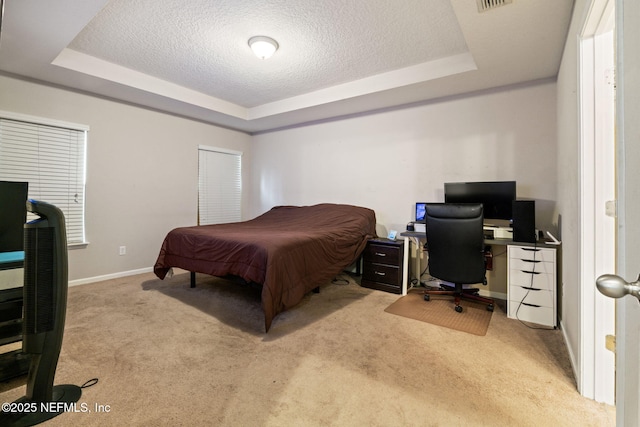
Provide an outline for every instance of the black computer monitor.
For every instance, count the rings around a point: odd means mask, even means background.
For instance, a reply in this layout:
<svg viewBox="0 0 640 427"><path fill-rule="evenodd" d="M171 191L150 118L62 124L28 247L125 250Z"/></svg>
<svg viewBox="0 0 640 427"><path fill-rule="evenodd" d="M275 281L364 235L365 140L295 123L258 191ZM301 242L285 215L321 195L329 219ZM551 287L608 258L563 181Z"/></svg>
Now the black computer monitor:
<svg viewBox="0 0 640 427"><path fill-rule="evenodd" d="M0 252L5 252L22 251L24 243L24 228L27 210L26 205L27 200L28 182L0 181Z"/></svg>
<svg viewBox="0 0 640 427"><path fill-rule="evenodd" d="M485 219L508 220L512 220L512 204L516 197L516 181L495 181L491 182L452 182L444 184L445 203L483 203L483 214Z"/></svg>

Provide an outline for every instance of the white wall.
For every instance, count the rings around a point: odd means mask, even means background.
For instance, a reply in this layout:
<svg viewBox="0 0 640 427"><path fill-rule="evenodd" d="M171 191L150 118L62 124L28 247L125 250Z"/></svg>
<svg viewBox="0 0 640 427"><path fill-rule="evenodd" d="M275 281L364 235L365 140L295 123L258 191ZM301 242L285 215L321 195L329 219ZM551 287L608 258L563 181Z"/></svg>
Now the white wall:
<svg viewBox="0 0 640 427"><path fill-rule="evenodd" d="M244 152L244 180L250 180L251 159L249 135L149 110L99 98L11 78L0 75L0 110L83 124L90 126L88 137L86 193L86 235L89 246L69 251L69 277L71 281L79 281L152 267L158 255L162 240L168 231L175 227L196 224L197 196L198 144L228 148ZM119 257L118 248L125 245L128 253ZM248 194L242 202L245 212Z"/></svg>
<svg viewBox="0 0 640 427"><path fill-rule="evenodd" d="M398 110L258 135L253 138L254 163L252 188L259 190L254 194L256 214L278 204L310 204L320 202L352 203L375 209L381 230L403 230L412 217L415 201L443 201L443 184L447 181L493 180L517 180L518 197L536 199L538 224L548 230L556 220L552 216L556 194L556 101L555 82L541 82L537 84L454 98Z"/></svg>

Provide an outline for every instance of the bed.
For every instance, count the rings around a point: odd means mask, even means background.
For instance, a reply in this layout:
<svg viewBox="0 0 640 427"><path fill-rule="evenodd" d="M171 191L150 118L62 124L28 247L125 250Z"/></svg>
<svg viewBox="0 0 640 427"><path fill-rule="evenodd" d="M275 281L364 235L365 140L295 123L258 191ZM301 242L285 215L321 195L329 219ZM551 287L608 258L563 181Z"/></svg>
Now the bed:
<svg viewBox="0 0 640 427"><path fill-rule="evenodd" d="M155 274L162 280L173 267L220 277L233 276L262 285L261 301L265 319L265 331L269 331L273 319L277 314L298 304L307 293L325 283L357 260L364 249L368 239L375 237L375 212L367 208L342 204L320 204L311 206L278 206L251 220L234 223L176 228L168 233L164 240L154 267Z"/></svg>

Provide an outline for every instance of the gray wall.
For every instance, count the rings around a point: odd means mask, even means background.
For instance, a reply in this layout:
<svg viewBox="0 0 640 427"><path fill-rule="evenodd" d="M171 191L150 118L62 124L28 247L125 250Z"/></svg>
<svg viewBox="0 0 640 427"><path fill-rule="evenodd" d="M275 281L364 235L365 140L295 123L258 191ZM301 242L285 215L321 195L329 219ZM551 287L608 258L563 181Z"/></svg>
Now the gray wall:
<svg viewBox="0 0 640 427"><path fill-rule="evenodd" d="M197 145L203 144L243 151L244 218L253 217L278 204L348 203L370 207L376 211L379 235L385 235L391 229L402 231L413 216L415 201L443 201L443 182L479 180L517 180L519 197L536 199L538 228L556 231L555 203L556 197L556 83L550 80L449 98L405 108L253 136L124 104L7 77L0 77L0 109L89 125L86 216L88 247L70 251L70 278L77 283L148 269L154 264L164 234L174 227L195 224L197 203ZM490 279L490 292L506 293L503 254L496 262L498 281ZM118 256L118 246L127 245L127 256Z"/></svg>
<svg viewBox="0 0 640 427"><path fill-rule="evenodd" d="M539 228L556 232L557 218L554 214L556 195L556 82L545 81L446 99L412 107L254 136L252 150L254 157L251 187L254 191L252 208L258 213L278 204L311 204L321 202L351 203L372 208L376 213L379 235L386 236L389 230L404 231L407 223L413 219L414 206L416 201L434 202L443 201L443 184L448 181L501 180L517 180L518 197L536 199L536 221ZM495 272L490 273L488 291L502 297L506 294L506 257L504 247L494 249Z"/></svg>
<svg viewBox="0 0 640 427"><path fill-rule="evenodd" d="M228 148L244 152L245 174L243 178L249 182L251 168L250 135L95 97L6 77L0 75L0 110L88 125L86 193L86 235L89 245L69 251L69 278L77 283L148 268L154 264L163 238L170 229L178 226L195 225L197 218L197 196L198 144ZM127 246L127 255L119 256L119 246ZM247 195L243 202L246 211Z"/></svg>
<svg viewBox="0 0 640 427"><path fill-rule="evenodd" d="M386 229L404 230L406 223L412 219L414 204L418 201L443 201L443 183L448 181L497 180L517 180L518 197L536 199L538 205L537 222L544 229L554 229L553 213L556 196L556 83L547 81L442 100L415 107L253 136L254 161L251 188L260 190L254 196L256 213L281 203L306 204L327 201L359 204L375 209L379 224Z"/></svg>

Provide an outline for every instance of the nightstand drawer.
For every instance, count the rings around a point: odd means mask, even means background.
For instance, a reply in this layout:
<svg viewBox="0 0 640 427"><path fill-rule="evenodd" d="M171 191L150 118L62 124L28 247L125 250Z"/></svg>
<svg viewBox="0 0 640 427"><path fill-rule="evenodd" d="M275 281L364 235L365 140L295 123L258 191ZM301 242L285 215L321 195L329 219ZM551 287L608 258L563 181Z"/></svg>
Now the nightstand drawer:
<svg viewBox="0 0 640 427"><path fill-rule="evenodd" d="M397 266L393 266L382 264L364 262L362 281L379 282L399 286L401 285L402 279L401 269Z"/></svg>
<svg viewBox="0 0 640 427"><path fill-rule="evenodd" d="M392 246L374 243L369 243L363 253L363 261L366 262L394 265L399 265L401 261L401 251L399 246Z"/></svg>

